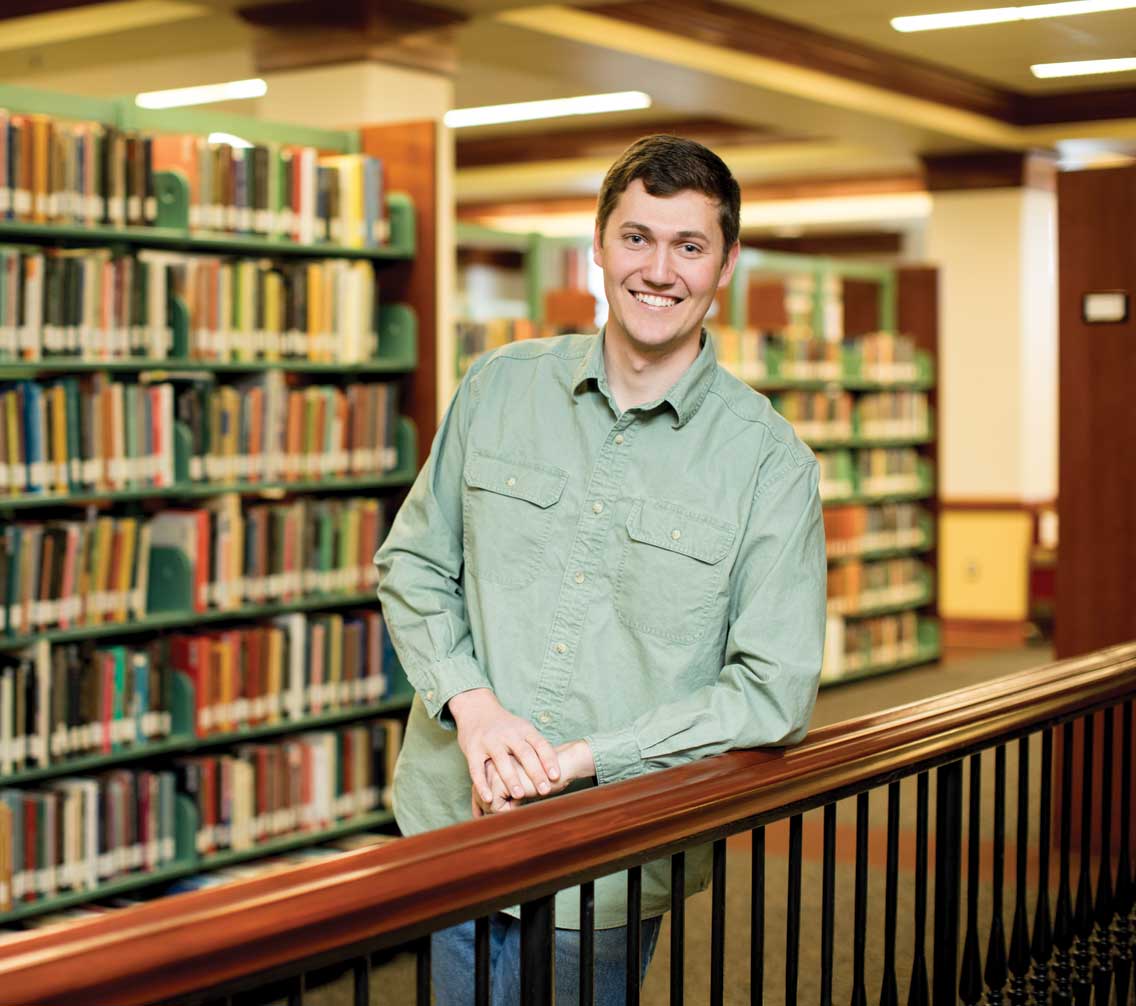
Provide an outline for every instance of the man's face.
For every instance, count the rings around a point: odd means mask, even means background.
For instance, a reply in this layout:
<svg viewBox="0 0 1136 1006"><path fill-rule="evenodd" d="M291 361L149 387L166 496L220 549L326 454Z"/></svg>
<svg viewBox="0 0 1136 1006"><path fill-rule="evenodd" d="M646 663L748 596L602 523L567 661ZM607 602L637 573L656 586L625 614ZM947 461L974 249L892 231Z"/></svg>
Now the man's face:
<svg viewBox="0 0 1136 1006"><path fill-rule="evenodd" d="M605 291L610 310L606 333L611 339L623 339L639 352L654 355L666 353L699 336L702 323L718 289L728 284L738 257L737 243L723 256L724 240L719 222L717 201L696 190L684 190L667 197L651 196L638 178L622 193L601 234L597 230L594 236L594 261L603 269Z"/></svg>

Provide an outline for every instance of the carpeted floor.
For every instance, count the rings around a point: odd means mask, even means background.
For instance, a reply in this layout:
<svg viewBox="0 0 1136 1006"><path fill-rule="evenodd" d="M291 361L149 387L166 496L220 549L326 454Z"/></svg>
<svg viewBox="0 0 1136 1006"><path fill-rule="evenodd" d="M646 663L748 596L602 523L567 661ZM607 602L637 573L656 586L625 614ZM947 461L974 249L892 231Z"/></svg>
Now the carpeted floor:
<svg viewBox="0 0 1136 1006"><path fill-rule="evenodd" d="M1036 645L1014 650L955 653L942 663L822 690L812 723L821 726L1048 663L1053 658L1047 646ZM749 1003L750 836L741 834L728 842L725 1002L731 1006ZM785 1004L786 904L788 828L785 822L767 828L765 1002L772 1006ZM800 970L796 997L805 1004L820 1000L820 953L822 814L819 810L805 816ZM852 1001L853 968L855 799L838 805L834 1002ZM884 894L886 850L886 791L876 791L869 800L869 870L865 981L868 998L878 1001L883 967ZM901 787L900 875L898 889L899 919L896 964L900 1001L906 1001L912 957L915 848L915 780L907 780ZM696 1006L709 1000L710 892L706 891L687 901L684 975L685 1001ZM406 954L373 973L372 1003L401 1005L413 1003L413 959ZM664 921L656 955L649 969L642 996L643 1006L661 1006L669 1002L669 921ZM991 915L989 879L992 875L991 811L983 813L983 853L978 931L984 953ZM1007 886L1004 925L1008 934L1014 907L1012 884L1016 750L1009 751ZM351 1001L348 985L338 982L305 998L309 1006L344 1006ZM990 809L993 800L992 755L983 759L983 806ZM1028 904L1032 913L1036 867L1031 865ZM1033 754L1031 790L1036 790L1038 755ZM929 908L926 933L929 948L933 936Z"/></svg>

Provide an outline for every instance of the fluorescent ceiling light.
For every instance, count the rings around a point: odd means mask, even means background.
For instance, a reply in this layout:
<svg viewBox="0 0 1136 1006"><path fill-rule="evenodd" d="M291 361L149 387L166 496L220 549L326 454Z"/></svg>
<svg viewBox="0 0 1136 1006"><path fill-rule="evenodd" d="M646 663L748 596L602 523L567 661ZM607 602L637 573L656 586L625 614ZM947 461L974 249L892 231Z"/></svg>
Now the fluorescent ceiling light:
<svg viewBox="0 0 1136 1006"><path fill-rule="evenodd" d="M1110 59L1063 62L1031 65L1031 71L1037 78L1053 78L1130 71L1136 70L1136 58L1116 58Z"/></svg>
<svg viewBox="0 0 1136 1006"><path fill-rule="evenodd" d="M236 148L251 149L254 145L246 140L233 134L221 132L213 132L208 135L208 143L222 143Z"/></svg>
<svg viewBox="0 0 1136 1006"><path fill-rule="evenodd" d="M139 107L149 109L164 109L226 101L262 97L267 91L267 83L261 79L248 79L223 83L140 93L135 100Z"/></svg>
<svg viewBox="0 0 1136 1006"><path fill-rule="evenodd" d="M444 120L446 126L457 128L578 115L596 114L649 108L651 104L650 96L641 91L627 91L565 98L456 109L445 113Z"/></svg>
<svg viewBox="0 0 1136 1006"><path fill-rule="evenodd" d="M1060 2L1030 5L989 8L923 15L896 17L889 22L896 31L911 32L973 26L1056 17L1060 17L1129 9L1136 7L1136 0L1064 0Z"/></svg>

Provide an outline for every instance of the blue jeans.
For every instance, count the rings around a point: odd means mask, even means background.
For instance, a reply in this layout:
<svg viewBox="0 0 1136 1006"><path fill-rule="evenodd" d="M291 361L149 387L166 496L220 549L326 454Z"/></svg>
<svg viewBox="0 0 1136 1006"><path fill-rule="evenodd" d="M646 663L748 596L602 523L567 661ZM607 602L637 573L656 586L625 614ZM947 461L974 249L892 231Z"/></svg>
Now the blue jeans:
<svg viewBox="0 0 1136 1006"><path fill-rule="evenodd" d="M475 925L472 921L435 933L432 938L431 951L432 979L436 1006L471 1006L474 1001L475 965ZM490 1001L493 1006L520 1006L520 921L502 913L490 916ZM595 1006L624 1006L626 986L626 928L595 930L594 949ZM579 1001L579 931L556 929L555 1006L575 1006ZM662 917L642 921L640 985L655 949Z"/></svg>

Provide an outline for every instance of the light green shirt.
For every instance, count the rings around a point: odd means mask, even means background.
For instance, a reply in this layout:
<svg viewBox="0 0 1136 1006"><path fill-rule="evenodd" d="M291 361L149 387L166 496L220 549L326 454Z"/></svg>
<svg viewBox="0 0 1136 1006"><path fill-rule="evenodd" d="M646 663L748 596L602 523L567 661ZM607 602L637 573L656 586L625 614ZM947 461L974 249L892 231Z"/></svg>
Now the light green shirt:
<svg viewBox="0 0 1136 1006"><path fill-rule="evenodd" d="M815 701L825 626L826 559L816 460L765 398L718 367L709 337L695 362L661 400L620 412L606 381L602 333L517 342L476 361L454 397L425 464L377 555L379 595L393 644L416 691L394 782L395 813L402 832L412 834L470 819L471 782L445 703L464 689L491 687L505 708L532 721L552 744L586 738L602 785L738 748L795 743L803 737ZM596 884L596 926L625 925L625 873ZM643 868L643 918L659 915L669 907L669 864L661 861ZM704 888L709 871L708 848L687 854L687 892ZM578 928L578 896L571 890L557 898L556 925Z"/></svg>

